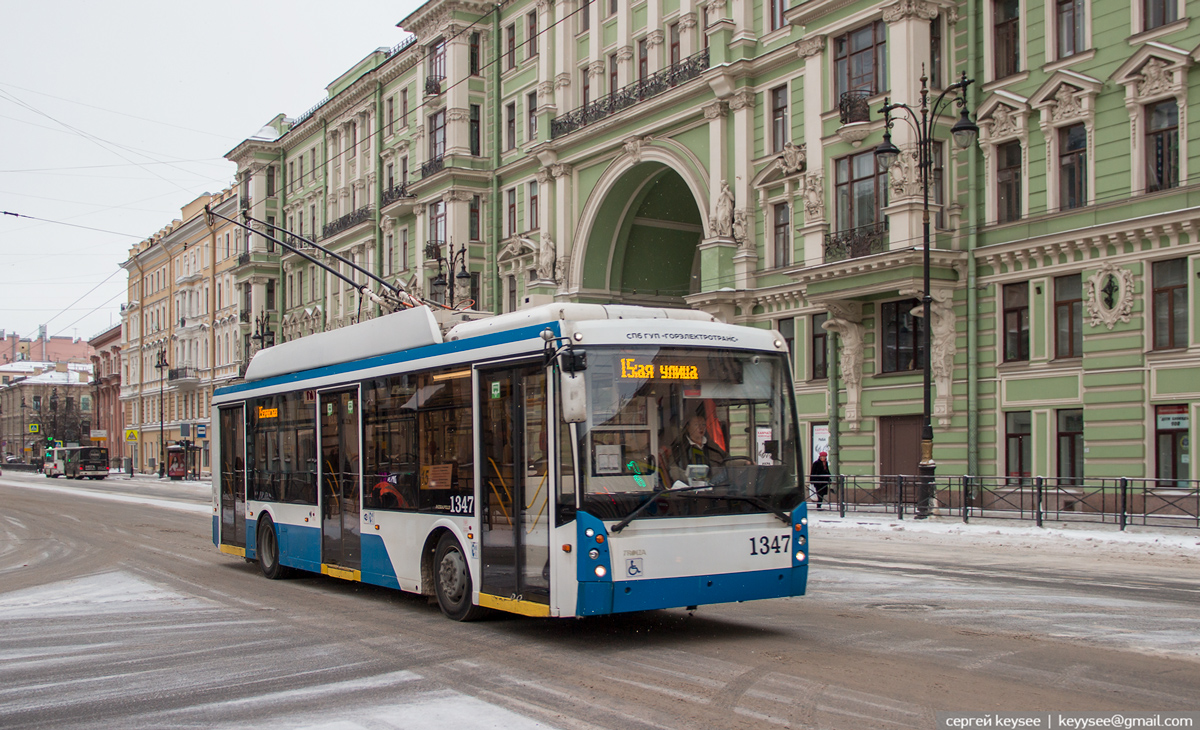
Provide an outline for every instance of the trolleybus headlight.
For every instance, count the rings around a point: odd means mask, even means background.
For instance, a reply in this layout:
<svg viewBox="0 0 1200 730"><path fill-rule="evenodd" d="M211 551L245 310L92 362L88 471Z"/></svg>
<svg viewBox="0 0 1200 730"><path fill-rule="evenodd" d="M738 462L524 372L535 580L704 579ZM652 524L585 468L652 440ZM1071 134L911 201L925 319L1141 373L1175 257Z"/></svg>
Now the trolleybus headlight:
<svg viewBox="0 0 1200 730"><path fill-rule="evenodd" d="M585 535L588 537L593 537L595 533L593 529L588 527L585 531Z"/></svg>
<svg viewBox="0 0 1200 730"><path fill-rule="evenodd" d="M802 545L806 544L806 537L802 535L798 536L796 540L797 545Z"/></svg>
<svg viewBox="0 0 1200 730"><path fill-rule="evenodd" d="M576 342L577 341L582 341L584 335L580 332L576 332L572 335Z"/></svg>
<svg viewBox="0 0 1200 730"><path fill-rule="evenodd" d="M601 578L605 577L607 572L606 568L602 565L598 565L595 569L596 576Z"/></svg>
<svg viewBox="0 0 1200 730"><path fill-rule="evenodd" d="M799 561L804 561L806 557L805 553L802 551L797 551L796 556L796 560Z"/></svg>
<svg viewBox="0 0 1200 730"><path fill-rule="evenodd" d="M807 525L808 523L808 517L804 517L800 519L799 524L802 525Z"/></svg>
<svg viewBox="0 0 1200 730"><path fill-rule="evenodd" d="M594 548L589 551L589 557L594 560L599 558L599 551Z"/></svg>

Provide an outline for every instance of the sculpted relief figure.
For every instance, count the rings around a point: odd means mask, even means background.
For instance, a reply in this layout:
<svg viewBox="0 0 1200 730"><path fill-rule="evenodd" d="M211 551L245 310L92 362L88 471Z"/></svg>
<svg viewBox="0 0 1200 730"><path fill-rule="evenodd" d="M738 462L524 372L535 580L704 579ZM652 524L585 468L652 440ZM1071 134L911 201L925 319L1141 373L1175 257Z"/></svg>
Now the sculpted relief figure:
<svg viewBox="0 0 1200 730"><path fill-rule="evenodd" d="M732 228L732 236L739 245L743 245L747 237L747 217L745 209L739 207L734 213Z"/></svg>
<svg viewBox="0 0 1200 730"><path fill-rule="evenodd" d="M710 222L714 236L727 237L731 236L732 230L732 221L734 198L727 181L723 180L721 184L721 191L716 202Z"/></svg>
<svg viewBox="0 0 1200 730"><path fill-rule="evenodd" d="M539 280L548 281L555 281L555 275L556 247L553 240L548 236L542 236L538 256L537 272Z"/></svg>

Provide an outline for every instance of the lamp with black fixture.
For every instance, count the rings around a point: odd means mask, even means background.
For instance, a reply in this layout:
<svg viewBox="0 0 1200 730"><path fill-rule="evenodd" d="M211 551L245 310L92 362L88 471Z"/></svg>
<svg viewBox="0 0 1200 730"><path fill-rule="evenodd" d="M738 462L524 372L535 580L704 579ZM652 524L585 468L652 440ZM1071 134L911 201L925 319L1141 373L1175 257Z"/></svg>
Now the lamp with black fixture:
<svg viewBox="0 0 1200 730"><path fill-rule="evenodd" d="M160 437L159 479L165 478L166 463L165 430L165 371L170 367L167 359L165 346L161 344L154 367L159 370L160 390Z"/></svg>
<svg viewBox="0 0 1200 730"><path fill-rule="evenodd" d="M251 338L257 342L259 350L274 346L275 342L275 333L270 327L270 318L264 309L255 319L255 331Z"/></svg>
<svg viewBox="0 0 1200 730"><path fill-rule="evenodd" d="M468 289L471 276L465 267L467 255L465 245L460 245L459 251L454 251L451 239L448 245L450 255L448 260L441 256L441 243L430 243L426 248L426 257L431 260L436 260L439 266L437 276L431 283L432 292L439 297L449 289L449 307L454 308L456 300L455 289L455 281ZM443 266L454 272L456 263L460 270L447 280Z"/></svg>
<svg viewBox="0 0 1200 730"><path fill-rule="evenodd" d="M923 369L923 414L916 516L919 520L932 514L935 495L936 464L933 458L931 340L931 241L929 195L929 183L933 162L934 126L939 115L952 104L956 104L962 113L950 131L956 145L962 150L974 145L979 128L968 116L966 90L974 81L963 72L959 80L947 87L930 103L929 98L928 78L922 67L920 102L916 107L901 103L891 103L887 97L880 111L884 116L884 140L874 151L877 163L885 172L895 163L901 152L891 141L891 130L895 122L892 112L904 112L903 117L915 131L923 200L923 281L922 314L924 321L922 329Z"/></svg>

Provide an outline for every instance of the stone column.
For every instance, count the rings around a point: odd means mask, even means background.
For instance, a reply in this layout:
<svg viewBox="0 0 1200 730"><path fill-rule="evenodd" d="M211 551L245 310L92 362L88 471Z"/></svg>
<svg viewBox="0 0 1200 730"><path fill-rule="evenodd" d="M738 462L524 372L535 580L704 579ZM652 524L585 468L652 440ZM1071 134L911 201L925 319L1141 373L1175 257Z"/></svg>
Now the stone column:
<svg viewBox="0 0 1200 730"><path fill-rule="evenodd" d="M927 76L930 59L930 21L939 14L938 6L924 0L902 0L884 9L883 18L887 25L889 57L906 59L905 63L889 63L889 95L894 102L907 104L915 108L920 104L920 71L923 66ZM909 124L900 121L892 128L892 141L901 150L901 154L889 172L888 181L891 204L885 210L889 223L889 247L904 248L923 245L923 199L921 186L916 134Z"/></svg>
<svg viewBox="0 0 1200 730"><path fill-rule="evenodd" d="M758 238L754 223L753 192L750 185L753 175L752 163L754 138L753 129L756 94L749 89L741 89L733 94L728 103L728 108L733 111L734 123L734 184L735 206L732 230L738 249L734 256L735 282L731 286L740 290L751 288L759 259Z"/></svg>
<svg viewBox="0 0 1200 730"><path fill-rule="evenodd" d="M796 197L800 200L798 213L802 211L804 223L800 230L803 240L804 262L807 267L824 263L824 237L829 229L827 218L824 162L825 158L822 141L822 126L820 120L825 103L826 90L822 68L822 58L827 46L827 36L817 35L803 39L797 43L797 54L805 61L804 86L804 137L807 155L806 172L800 182Z"/></svg>
<svg viewBox="0 0 1200 730"><path fill-rule="evenodd" d="M552 204L556 219L553 228L553 233L557 252L556 269L558 281L558 291L560 295L580 285L580 281L572 281L570 275L570 262L573 255L574 237L575 232L571 224L573 220L573 198L572 167L566 164L557 163L549 166L549 172L555 183L547 188L553 188L553 196L544 207L549 208ZM542 214L545 219L549 220L549 210Z"/></svg>

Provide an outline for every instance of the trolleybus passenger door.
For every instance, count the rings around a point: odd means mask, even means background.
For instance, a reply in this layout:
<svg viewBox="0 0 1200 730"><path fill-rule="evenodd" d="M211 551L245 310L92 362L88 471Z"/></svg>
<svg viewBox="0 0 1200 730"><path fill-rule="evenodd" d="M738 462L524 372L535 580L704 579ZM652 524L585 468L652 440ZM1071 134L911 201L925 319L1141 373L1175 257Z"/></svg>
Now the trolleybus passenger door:
<svg viewBox="0 0 1200 730"><path fill-rule="evenodd" d="M321 433L320 494L322 518L322 563L347 570L358 570L360 566L360 435L361 431L358 388L319 392L318 409Z"/></svg>
<svg viewBox="0 0 1200 730"><path fill-rule="evenodd" d="M245 472L244 405L220 408L220 453L221 513L220 544L245 548L246 542L245 515L246 511Z"/></svg>
<svg viewBox="0 0 1200 730"><path fill-rule="evenodd" d="M539 364L479 370L481 482L482 595L549 605L550 576L549 551L552 481L547 428L547 379L544 367Z"/></svg>

